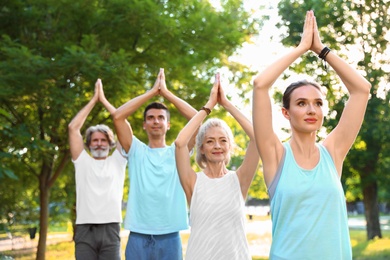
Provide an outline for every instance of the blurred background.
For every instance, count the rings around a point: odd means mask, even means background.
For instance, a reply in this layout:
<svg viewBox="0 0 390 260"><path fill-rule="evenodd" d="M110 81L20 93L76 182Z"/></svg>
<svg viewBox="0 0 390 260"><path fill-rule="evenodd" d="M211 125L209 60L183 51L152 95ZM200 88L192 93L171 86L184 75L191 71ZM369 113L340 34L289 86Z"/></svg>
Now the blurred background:
<svg viewBox="0 0 390 260"><path fill-rule="evenodd" d="M354 254L364 255L364 250L373 241L380 244L385 258L390 256L390 237L388 227L390 206L390 106L389 102L390 44L390 1L386 0L304 0L179 0L1 0L0 5L0 254L0 259L11 255L18 257L15 251L29 249L27 258L44 259L48 257L47 247L61 234L66 234L67 240L72 239L75 216L75 191L74 168L70 160L67 126L76 113L93 97L95 80L101 77L107 99L116 107L151 88L160 68L165 68L167 88L199 110L209 94L215 72L221 72L223 85L230 99L251 118L252 78L268 64L299 43L306 10L314 10L323 42L357 68L372 84L371 96L362 128L344 163L342 182L344 187L348 212L362 230L354 245ZM312 79L320 83L326 91L331 111L326 117L323 129L318 134L318 140L335 127L347 98L344 87L331 68L327 70L315 54L308 52L285 72L275 84L274 99L274 127L282 139L289 137L287 122L279 116L282 90L292 81L302 78ZM268 199L260 162L259 168L251 187L247 203L248 221L260 220L269 222ZM225 111L217 108L211 115L225 119L233 130L238 147L230 167L240 164L248 140L243 131ZM83 131L91 124L103 123L113 127L109 113L101 105L97 105L86 122ZM173 118L166 140L171 143L186 122L173 107L169 107ZM130 118L136 136L146 139L142 129L142 108ZM125 210L129 184L126 180L123 204Z"/></svg>

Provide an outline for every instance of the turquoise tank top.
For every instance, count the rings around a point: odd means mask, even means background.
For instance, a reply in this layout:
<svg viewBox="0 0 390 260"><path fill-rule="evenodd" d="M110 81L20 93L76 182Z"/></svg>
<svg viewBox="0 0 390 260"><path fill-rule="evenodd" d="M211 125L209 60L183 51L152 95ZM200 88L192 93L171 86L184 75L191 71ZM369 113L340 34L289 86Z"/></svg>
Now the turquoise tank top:
<svg viewBox="0 0 390 260"><path fill-rule="evenodd" d="M275 189L271 202L272 232L272 243L270 253L270 260L279 260L283 259L294 260L345 260L352 259L352 253L350 241L345 197L338 174L331 156L323 145L317 143L320 153L320 159L317 165L311 170L303 169L296 163L289 142L284 143L285 156L281 174Z"/></svg>

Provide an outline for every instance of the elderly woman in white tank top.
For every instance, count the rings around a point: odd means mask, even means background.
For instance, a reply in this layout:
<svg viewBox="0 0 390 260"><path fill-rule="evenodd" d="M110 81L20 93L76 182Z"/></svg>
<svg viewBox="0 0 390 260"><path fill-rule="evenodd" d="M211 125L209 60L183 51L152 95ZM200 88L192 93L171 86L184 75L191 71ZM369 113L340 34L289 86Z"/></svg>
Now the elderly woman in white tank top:
<svg viewBox="0 0 390 260"><path fill-rule="evenodd" d="M217 74L208 102L191 120L179 134L175 142L176 148L176 162L181 183L185 192L190 210L190 219L191 231L186 254L186 259L221 259L240 260L251 259L245 232L245 218L244 209L247 193L258 165L259 157L255 144L252 124L226 97L220 84L219 74ZM197 173L192 168L187 144L198 129L202 122L211 111L217 103L226 109L239 123L250 139L244 160L240 167L235 171L228 170L226 166L229 162L234 142L232 132L224 121L214 118L209 119L200 127L196 140L196 160L202 171Z"/></svg>

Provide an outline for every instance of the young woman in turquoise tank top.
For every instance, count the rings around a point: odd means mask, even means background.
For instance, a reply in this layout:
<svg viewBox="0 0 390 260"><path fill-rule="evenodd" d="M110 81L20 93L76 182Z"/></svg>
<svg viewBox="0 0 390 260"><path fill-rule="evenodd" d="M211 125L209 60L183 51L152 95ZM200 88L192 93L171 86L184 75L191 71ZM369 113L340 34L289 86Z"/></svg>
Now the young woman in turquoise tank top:
<svg viewBox="0 0 390 260"><path fill-rule="evenodd" d="M354 141L361 127L369 97L371 84L354 69L322 43L313 11L307 11L301 41L298 46L272 64L262 72L258 74L254 80L253 103L253 120L256 144L262 161L265 181L271 195L271 210L273 226L273 238L270 255L270 259L352 259L344 194L340 183L343 161ZM284 71L294 62L309 50L315 52L335 70L349 92L349 98L336 128L325 138L321 144L316 144L316 134L323 124L324 112L324 97L318 84L304 80L291 84L284 92L282 114L290 122L291 130L291 137L288 143L283 144L273 130L272 121L271 99L269 92L273 84Z"/></svg>

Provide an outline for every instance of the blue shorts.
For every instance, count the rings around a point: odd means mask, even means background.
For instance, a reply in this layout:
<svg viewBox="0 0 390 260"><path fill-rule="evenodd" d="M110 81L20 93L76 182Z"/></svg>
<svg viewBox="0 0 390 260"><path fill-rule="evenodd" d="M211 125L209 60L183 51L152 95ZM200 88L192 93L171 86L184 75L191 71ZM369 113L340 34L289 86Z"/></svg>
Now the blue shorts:
<svg viewBox="0 0 390 260"><path fill-rule="evenodd" d="M126 259L131 260L135 259L140 260L182 260L182 247L181 240L179 232L169 233L171 234L156 235L152 235L142 234L134 232L130 232L125 252Z"/></svg>

